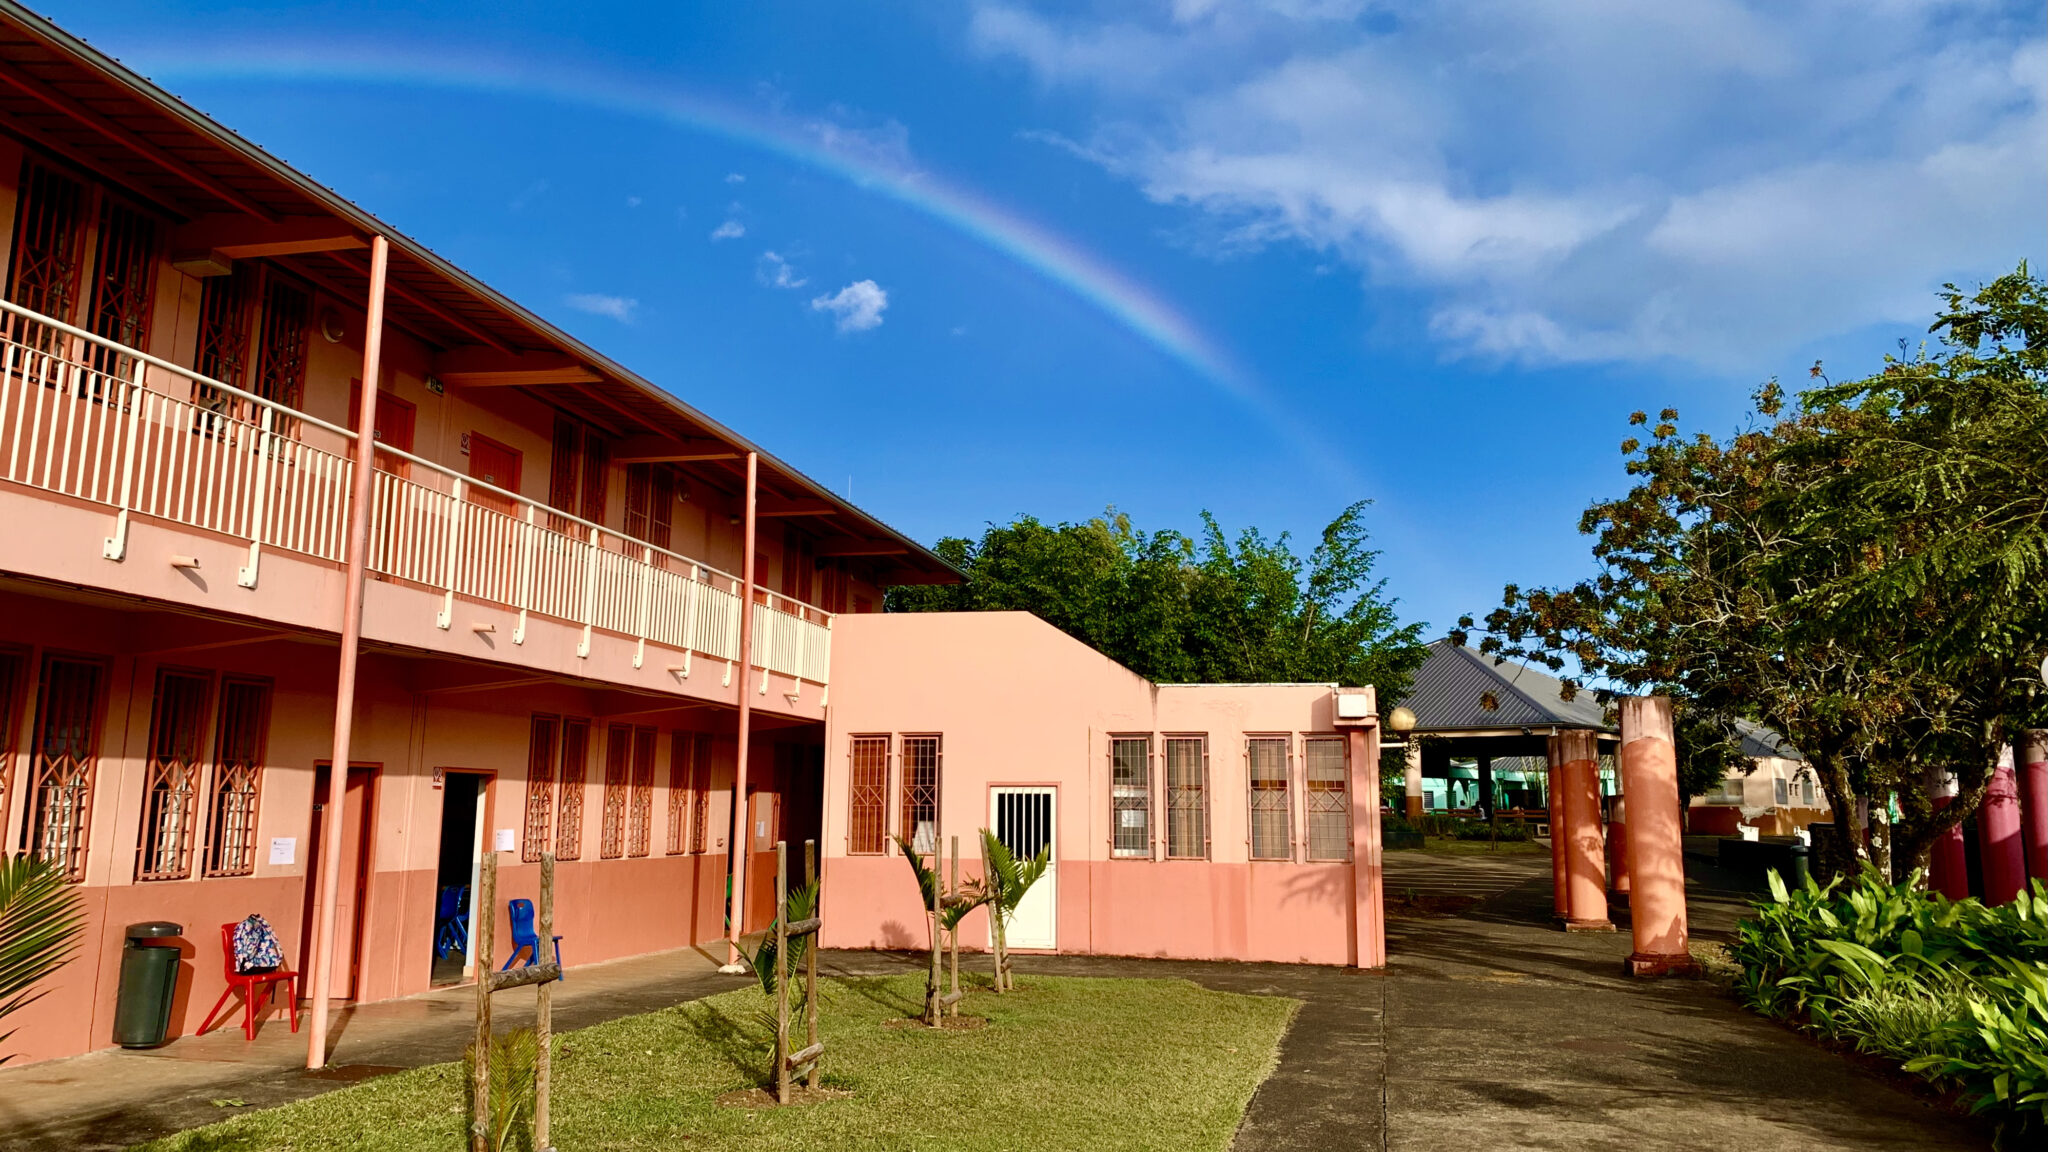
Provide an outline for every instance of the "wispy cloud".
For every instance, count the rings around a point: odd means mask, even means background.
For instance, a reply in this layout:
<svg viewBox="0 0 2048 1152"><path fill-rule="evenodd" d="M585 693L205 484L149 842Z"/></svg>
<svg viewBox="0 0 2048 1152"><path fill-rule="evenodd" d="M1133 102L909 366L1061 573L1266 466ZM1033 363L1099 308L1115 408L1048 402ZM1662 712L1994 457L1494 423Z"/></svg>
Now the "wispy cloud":
<svg viewBox="0 0 2048 1152"><path fill-rule="evenodd" d="M630 324L634 321L640 302L633 298L613 295L592 293L578 293L565 296L565 303L575 310L611 318L621 323Z"/></svg>
<svg viewBox="0 0 2048 1152"><path fill-rule="evenodd" d="M637 208L644 202L641 196L633 195L626 198L626 205L630 208Z"/></svg>
<svg viewBox="0 0 2048 1152"><path fill-rule="evenodd" d="M714 242L744 237L746 230L744 224L734 219L728 219L723 222L709 234L709 239Z"/></svg>
<svg viewBox="0 0 2048 1152"><path fill-rule="evenodd" d="M746 181L746 177L743 173L735 172L731 172L724 177L724 181L728 184L741 184Z"/></svg>
<svg viewBox="0 0 2048 1152"><path fill-rule="evenodd" d="M870 278L848 284L836 293L818 296L811 301L811 307L815 310L831 313L835 316L837 330L842 333L870 330L879 326L883 321L883 313L888 305L888 294Z"/></svg>
<svg viewBox="0 0 2048 1152"><path fill-rule="evenodd" d="M531 183L512 199L507 206L509 211L516 213L523 211L529 204L550 190L550 182L544 178Z"/></svg>
<svg viewBox="0 0 2048 1152"><path fill-rule="evenodd" d="M789 261L773 250L765 251L757 262L756 275L761 284L780 289L795 289L808 284L808 278L799 275Z"/></svg>

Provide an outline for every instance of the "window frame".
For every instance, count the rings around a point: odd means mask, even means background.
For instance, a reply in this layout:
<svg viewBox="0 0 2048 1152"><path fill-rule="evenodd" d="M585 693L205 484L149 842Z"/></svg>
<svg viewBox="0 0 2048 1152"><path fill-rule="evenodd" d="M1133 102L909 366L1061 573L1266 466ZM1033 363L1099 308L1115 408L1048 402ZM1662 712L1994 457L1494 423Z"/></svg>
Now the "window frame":
<svg viewBox="0 0 2048 1152"><path fill-rule="evenodd" d="M626 821L626 857L643 858L651 855L654 774L659 745L659 729L649 726L639 726L634 728Z"/></svg>
<svg viewBox="0 0 2048 1152"><path fill-rule="evenodd" d="M521 852L523 862L539 862L551 845L555 828L554 815L558 770L563 748L563 716L551 713L533 713L530 720L525 804L522 819Z"/></svg>
<svg viewBox="0 0 2048 1152"><path fill-rule="evenodd" d="M144 756L134 875L137 884L190 879L199 843L200 797L205 794L215 707L214 676L211 670L162 664L156 670ZM179 735L166 731L172 723L186 729ZM166 741L176 740L180 747L166 749Z"/></svg>
<svg viewBox="0 0 2048 1152"><path fill-rule="evenodd" d="M847 850L849 855L886 855L890 848L890 802L893 773L894 741L889 733L859 733L849 735L848 754L848 811ZM879 752L879 765L870 764L866 766L870 775L879 767L879 781L862 782L863 769L859 753L864 749ZM863 789L872 794L864 820L862 797ZM862 837L863 830L871 830L871 840Z"/></svg>
<svg viewBox="0 0 2048 1152"><path fill-rule="evenodd" d="M65 651L45 651L40 665L36 689L36 710L31 746L30 783L20 836L20 850L51 862L71 884L83 882L90 852L91 815L110 684L109 662L104 657ZM44 762L52 694L49 689L52 672L60 664L91 669L94 681L86 703L85 736L77 775L82 778L68 823L69 834L58 850L65 859L54 860L46 835L49 808L45 801L50 772Z"/></svg>
<svg viewBox="0 0 2048 1152"><path fill-rule="evenodd" d="M943 750L943 734L926 733L906 733L899 736L899 799L900 837L912 845L914 851L937 852L942 834L941 821ZM928 788L925 784L913 782L912 741L929 742L932 755L930 767L929 799L917 795ZM931 845L920 850L916 836L916 816L928 807L933 838ZM914 769L921 773L926 769L920 764Z"/></svg>
<svg viewBox="0 0 2048 1152"><path fill-rule="evenodd" d="M581 860L584 844L582 821L587 789L590 752L590 733L594 723L590 718L562 716L555 815L557 859L564 861Z"/></svg>
<svg viewBox="0 0 2048 1152"><path fill-rule="evenodd" d="M1247 859L1253 862L1292 862L1295 858L1295 810L1293 775L1293 739L1291 734L1247 733L1245 737L1245 772L1247 803ZM1269 803L1263 811L1281 813L1285 821L1283 850L1276 854L1270 851L1264 854L1259 851L1259 793L1279 792L1278 807ZM1254 747L1278 745L1280 750L1279 789L1259 789Z"/></svg>
<svg viewBox="0 0 2048 1152"><path fill-rule="evenodd" d="M1302 840L1305 861L1315 863L1351 862L1352 858L1352 768L1349 758L1348 736L1317 733L1303 735L1302 801L1304 816L1304 826ZM1336 749L1338 788L1317 788L1314 749L1332 747ZM1341 824L1337 853L1331 855L1329 845L1318 843L1318 815L1326 817L1322 824ZM1316 797L1333 795L1340 798L1335 808L1324 807L1319 813Z"/></svg>
<svg viewBox="0 0 2048 1152"><path fill-rule="evenodd" d="M1155 849L1155 828L1152 737L1150 733L1111 733L1108 737L1108 756L1110 807L1110 858L1124 860L1153 858ZM1119 750L1128 751L1135 745L1140 753L1140 761L1134 766L1120 759ZM1126 813L1140 813L1142 819L1130 835L1126 835Z"/></svg>
<svg viewBox="0 0 2048 1152"><path fill-rule="evenodd" d="M212 778L206 789L207 807L202 827L206 838L203 873L208 878L253 875L267 755L267 743L275 690L272 678L228 673L220 678L214 726ZM256 692L252 745L248 750L246 769L230 769L227 744L231 730L227 722L230 696L241 689ZM233 795L247 795L246 809L240 812L239 838L227 835L230 776L249 780L247 791L238 789ZM226 852L238 849L239 860L223 862Z"/></svg>
<svg viewBox="0 0 2048 1152"><path fill-rule="evenodd" d="M1169 733L1162 736L1161 769L1165 810L1165 858L1169 860L1208 860L1212 856L1211 770L1208 733ZM1175 746L1195 746L1194 776L1197 785L1194 789L1177 788L1175 784ZM1199 852L1176 851L1176 813L1191 809L1197 814L1186 822L1199 834ZM1182 803L1184 794L1190 791L1194 794L1195 802L1191 805Z"/></svg>

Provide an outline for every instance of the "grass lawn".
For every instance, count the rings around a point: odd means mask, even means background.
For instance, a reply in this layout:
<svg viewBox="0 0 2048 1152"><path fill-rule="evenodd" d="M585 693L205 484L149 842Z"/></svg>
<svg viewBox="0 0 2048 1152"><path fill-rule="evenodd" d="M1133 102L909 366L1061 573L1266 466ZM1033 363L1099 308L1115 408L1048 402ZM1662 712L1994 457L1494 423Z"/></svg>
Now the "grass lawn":
<svg viewBox="0 0 2048 1152"><path fill-rule="evenodd" d="M583 1152L693 1148L793 1152L846 1149L941 1152L1225 1149L1255 1088L1274 1067L1278 1045L1299 1001L1208 991L1186 981L1020 977L1018 991L1000 997L977 988L962 1005L963 1014L987 1017L985 1028L957 1031L883 1027L883 1021L916 1013L924 990L922 974L824 982L825 1086L851 1090L848 1097L779 1110L718 1106L718 1095L765 1082L768 1033L756 1017L769 1002L757 989L730 993L651 1014L621 1019L558 1037L552 1135L558 1147ZM241 1152L245 1150L454 1150L464 1148L465 1094L461 1064L442 1064L392 1075L142 1146L157 1152Z"/></svg>

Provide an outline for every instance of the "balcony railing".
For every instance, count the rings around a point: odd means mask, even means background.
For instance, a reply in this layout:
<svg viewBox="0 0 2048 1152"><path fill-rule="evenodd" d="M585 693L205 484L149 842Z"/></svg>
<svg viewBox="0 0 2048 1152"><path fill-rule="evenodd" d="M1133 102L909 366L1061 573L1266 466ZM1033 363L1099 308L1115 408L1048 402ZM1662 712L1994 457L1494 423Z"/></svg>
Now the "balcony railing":
<svg viewBox="0 0 2048 1152"><path fill-rule="evenodd" d="M184 525L246 542L249 552L238 583L257 587L263 551L273 549L344 563L356 433L0 299L0 479L110 507L115 519L102 553L112 561L124 558L131 515ZM595 630L635 639L634 667L643 666L650 642L682 655L676 670L687 676L692 653L731 663L739 659L740 580L724 572L379 443L366 566L377 575L442 593L435 624L451 628L458 598L514 609L520 616L512 641L523 644L530 615L582 626L579 655L588 656ZM754 667L822 684L828 682L831 616L815 607L756 589Z"/></svg>

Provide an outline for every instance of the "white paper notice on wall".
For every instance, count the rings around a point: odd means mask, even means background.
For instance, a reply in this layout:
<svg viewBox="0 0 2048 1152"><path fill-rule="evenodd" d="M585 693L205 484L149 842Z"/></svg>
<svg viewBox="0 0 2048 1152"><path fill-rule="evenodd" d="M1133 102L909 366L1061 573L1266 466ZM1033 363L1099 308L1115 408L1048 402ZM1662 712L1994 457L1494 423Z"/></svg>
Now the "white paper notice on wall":
<svg viewBox="0 0 2048 1152"><path fill-rule="evenodd" d="M296 837L278 837L271 839L268 862L273 865L289 865L295 863L296 855Z"/></svg>
<svg viewBox="0 0 2048 1152"><path fill-rule="evenodd" d="M515 828L500 828L495 830L494 847L496 851L507 852L517 850L517 833Z"/></svg>

